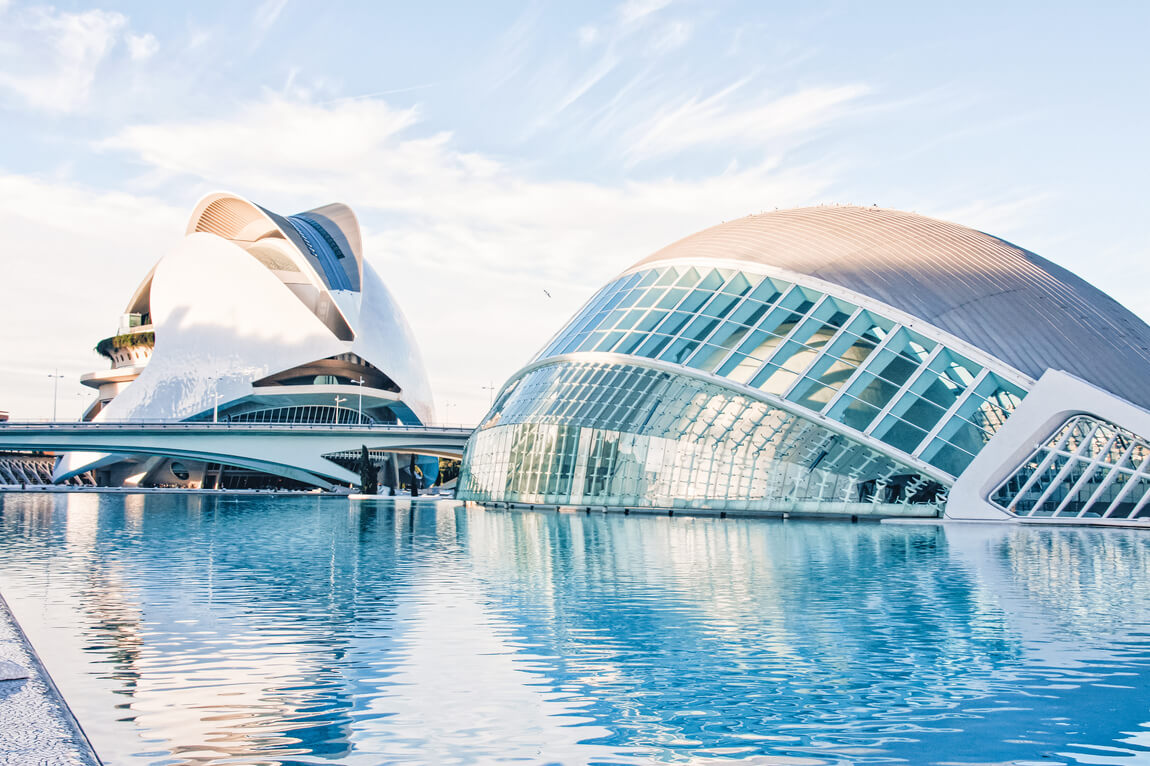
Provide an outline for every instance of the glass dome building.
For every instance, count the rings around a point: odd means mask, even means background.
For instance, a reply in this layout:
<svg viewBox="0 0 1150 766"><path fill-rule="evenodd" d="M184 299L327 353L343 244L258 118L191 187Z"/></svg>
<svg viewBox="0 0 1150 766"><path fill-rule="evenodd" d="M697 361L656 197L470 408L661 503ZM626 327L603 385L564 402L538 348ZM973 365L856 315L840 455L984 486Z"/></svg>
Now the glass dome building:
<svg viewBox="0 0 1150 766"><path fill-rule="evenodd" d="M1150 327L1114 300L1068 271L1007 241L955 224L888 209L830 206L773 212L722 224L683 239L632 266L597 292L530 363L506 382L466 448L458 497L481 502L884 516L965 515L974 518L1132 518L1140 512L1140 466L1096 460L1035 463L1036 444L1066 434L1066 424L1085 413L1105 431L1093 436L1121 452L1150 430ZM1037 388L1043 391L1020 427L1006 428ZM1080 433L1075 448L1091 439ZM965 499L956 510L955 490Z"/></svg>

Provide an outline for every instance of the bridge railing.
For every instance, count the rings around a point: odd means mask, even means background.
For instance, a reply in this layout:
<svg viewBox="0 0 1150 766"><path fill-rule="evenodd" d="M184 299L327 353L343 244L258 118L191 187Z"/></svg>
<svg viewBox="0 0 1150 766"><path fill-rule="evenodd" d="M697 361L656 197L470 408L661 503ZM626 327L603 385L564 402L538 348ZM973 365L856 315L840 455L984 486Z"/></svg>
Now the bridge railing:
<svg viewBox="0 0 1150 766"><path fill-rule="evenodd" d="M41 430L47 428L63 430L115 430L150 429L173 430L210 430L275 431L284 430L410 433L434 433L461 434L473 432L475 425L417 425L364 423L360 424L286 423L266 423L194 421L178 421L154 419L133 419L129 420L87 421L0 421L0 430Z"/></svg>

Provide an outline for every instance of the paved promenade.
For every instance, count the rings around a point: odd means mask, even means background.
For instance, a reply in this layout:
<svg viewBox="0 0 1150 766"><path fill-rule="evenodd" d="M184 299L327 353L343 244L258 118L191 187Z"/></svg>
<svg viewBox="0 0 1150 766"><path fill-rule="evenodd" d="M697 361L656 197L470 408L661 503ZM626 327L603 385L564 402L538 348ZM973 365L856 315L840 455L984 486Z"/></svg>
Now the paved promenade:
<svg viewBox="0 0 1150 766"><path fill-rule="evenodd" d="M47 674L40 664L4 600L0 596L0 766L96 766L100 763Z"/></svg>

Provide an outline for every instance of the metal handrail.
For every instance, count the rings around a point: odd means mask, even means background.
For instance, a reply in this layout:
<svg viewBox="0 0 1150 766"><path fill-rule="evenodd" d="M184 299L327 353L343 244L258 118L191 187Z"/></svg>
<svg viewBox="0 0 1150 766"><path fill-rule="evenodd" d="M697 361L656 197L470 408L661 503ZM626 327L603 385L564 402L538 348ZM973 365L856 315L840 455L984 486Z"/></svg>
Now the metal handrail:
<svg viewBox="0 0 1150 766"><path fill-rule="evenodd" d="M476 426L468 425L418 425L363 423L333 424L311 423L262 423L240 422L182 421L137 419L139 420L90 421L14 421L0 422L0 430L24 430L41 429L50 427L66 430L103 429L126 430L136 428L154 428L178 430L337 430L427 433L434 432L463 434L472 432Z"/></svg>

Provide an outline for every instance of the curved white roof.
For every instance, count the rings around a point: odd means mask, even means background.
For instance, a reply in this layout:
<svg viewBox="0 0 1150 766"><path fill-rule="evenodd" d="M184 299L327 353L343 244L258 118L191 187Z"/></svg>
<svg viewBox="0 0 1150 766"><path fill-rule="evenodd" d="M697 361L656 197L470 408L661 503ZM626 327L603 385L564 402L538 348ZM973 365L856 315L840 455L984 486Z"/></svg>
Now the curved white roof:
<svg viewBox="0 0 1150 766"><path fill-rule="evenodd" d="M698 232L666 247L640 262L644 265L665 260L715 258L747 261L803 274L861 293L923 320L979 348L1036 380L1047 368L1062 369L1150 409L1150 327L1115 300L1067 270L1031 252L996 237L960 225L900 211L876 208L827 206L779 211L739 219Z"/></svg>

